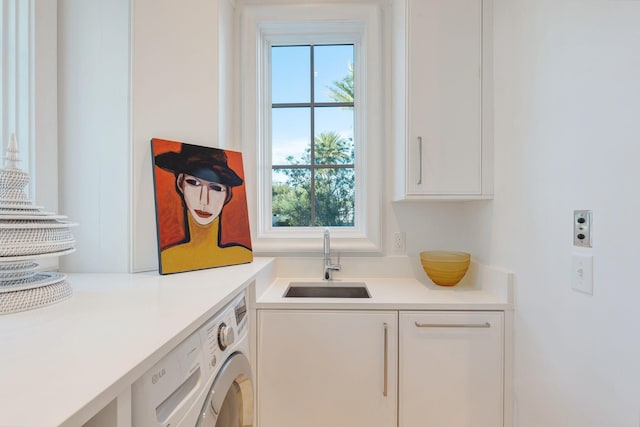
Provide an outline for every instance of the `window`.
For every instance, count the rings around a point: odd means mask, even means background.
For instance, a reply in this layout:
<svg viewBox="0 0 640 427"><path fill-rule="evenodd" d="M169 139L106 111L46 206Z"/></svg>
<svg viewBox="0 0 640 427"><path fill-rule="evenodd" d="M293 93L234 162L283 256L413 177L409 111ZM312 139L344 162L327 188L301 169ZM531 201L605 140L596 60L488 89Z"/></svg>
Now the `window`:
<svg viewBox="0 0 640 427"><path fill-rule="evenodd" d="M0 10L0 37L2 49L0 72L2 102L0 108L0 127L2 131L3 155L11 134L16 134L22 159L28 159L30 154L29 139L29 102L32 89L32 82L30 78L30 59L32 28L31 23L31 2L15 0L2 0L2 6ZM20 166L22 170L29 170L29 163L22 162ZM27 192L34 193L27 188Z"/></svg>
<svg viewBox="0 0 640 427"><path fill-rule="evenodd" d="M355 170L354 166L355 154L354 145L353 44L339 45L272 46L271 51L271 88L272 214L274 227L291 226L355 226Z"/></svg>
<svg viewBox="0 0 640 427"><path fill-rule="evenodd" d="M3 156L11 134L15 134L19 144L21 163L17 166L30 173L30 184L25 190L30 198L49 210L57 210L57 70L57 3L49 0L0 0L0 136Z"/></svg>
<svg viewBox="0 0 640 427"><path fill-rule="evenodd" d="M285 6L246 6L242 11L242 36L241 115L242 143L248 178L248 191L254 250L259 253L294 253L314 252L321 248L323 227L331 227L332 247L355 254L380 251L380 215L383 187L381 165L383 131L381 115L382 105L380 18L378 7L373 5L310 5L304 8Z"/></svg>

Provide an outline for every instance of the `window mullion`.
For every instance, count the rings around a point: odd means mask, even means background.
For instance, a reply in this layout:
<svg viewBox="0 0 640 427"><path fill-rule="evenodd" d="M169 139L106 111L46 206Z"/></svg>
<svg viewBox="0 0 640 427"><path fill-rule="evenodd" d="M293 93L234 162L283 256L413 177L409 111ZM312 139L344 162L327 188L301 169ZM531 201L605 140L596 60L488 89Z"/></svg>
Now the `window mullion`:
<svg viewBox="0 0 640 427"><path fill-rule="evenodd" d="M314 107L349 107L353 108L355 103L351 102L314 102ZM271 108L301 108L310 107L310 103L274 103Z"/></svg>
<svg viewBox="0 0 640 427"><path fill-rule="evenodd" d="M315 206L315 126L315 98L314 65L314 45L310 45L310 80L309 78L310 85L310 175L311 173L310 182L310 204L311 212L310 227L315 224L316 211Z"/></svg>

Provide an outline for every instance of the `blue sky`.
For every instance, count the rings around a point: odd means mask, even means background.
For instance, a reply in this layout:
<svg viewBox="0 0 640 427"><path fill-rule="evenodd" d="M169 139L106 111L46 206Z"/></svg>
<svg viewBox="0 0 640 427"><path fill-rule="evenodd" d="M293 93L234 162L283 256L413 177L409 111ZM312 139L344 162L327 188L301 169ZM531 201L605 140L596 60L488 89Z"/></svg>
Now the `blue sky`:
<svg viewBox="0 0 640 427"><path fill-rule="evenodd" d="M288 46L272 48L272 102L278 103L310 102L310 69L309 56L310 48L306 46ZM295 108L297 109L272 109L272 164L287 164L286 157L292 155L297 158L301 156L310 143L310 115L308 109ZM315 46L314 92L316 102L331 102L328 87L348 74L348 65L353 62L353 46ZM316 135L324 131L336 131L346 138L353 138L353 111L330 107L325 108L316 108L315 124L316 128Z"/></svg>

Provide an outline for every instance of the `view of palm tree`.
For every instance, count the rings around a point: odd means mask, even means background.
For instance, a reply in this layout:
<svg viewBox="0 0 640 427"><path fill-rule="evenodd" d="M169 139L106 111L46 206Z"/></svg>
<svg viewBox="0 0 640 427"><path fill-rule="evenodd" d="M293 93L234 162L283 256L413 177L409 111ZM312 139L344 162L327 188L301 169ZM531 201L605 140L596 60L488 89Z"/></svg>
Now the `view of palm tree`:
<svg viewBox="0 0 640 427"><path fill-rule="evenodd" d="M328 88L330 92L329 95L330 98L337 102L353 103L354 102L353 67L353 63L348 64L348 73L342 80L338 81L334 81L333 85Z"/></svg>
<svg viewBox="0 0 640 427"><path fill-rule="evenodd" d="M302 227L307 226L353 226L355 214L355 174L354 167L355 155L352 134L346 136L337 129L327 130L328 123L320 130L309 130L316 135L310 145L305 148L302 155L287 155L285 164L273 164L272 210L274 226ZM342 109L353 109L354 98L353 65L352 61L347 64L346 72L342 78L333 80L326 88L326 93L321 95L337 104ZM308 110L317 118L310 123L320 122L321 112L326 114L332 102L323 102L319 108L310 101ZM274 104L273 108L287 108L290 104ZM295 103L295 107L300 108L300 103ZM309 49L316 48L309 45Z"/></svg>

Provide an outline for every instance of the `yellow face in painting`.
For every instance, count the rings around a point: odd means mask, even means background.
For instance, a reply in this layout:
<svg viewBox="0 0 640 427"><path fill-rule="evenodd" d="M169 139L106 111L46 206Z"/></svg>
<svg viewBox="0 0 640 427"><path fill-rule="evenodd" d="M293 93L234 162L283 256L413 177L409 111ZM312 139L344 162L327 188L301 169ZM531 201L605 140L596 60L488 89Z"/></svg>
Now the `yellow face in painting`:
<svg viewBox="0 0 640 427"><path fill-rule="evenodd" d="M201 225L206 225L211 223L220 213L227 199L229 190L226 185L215 182L208 181L188 174L179 174L177 179L178 187L182 191L187 208L197 223Z"/></svg>

